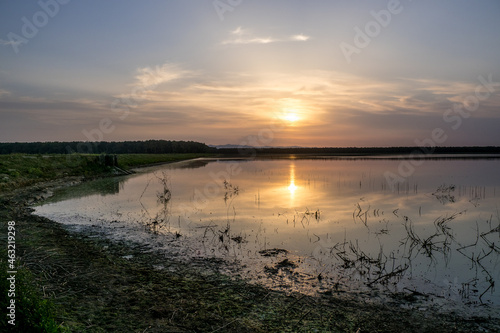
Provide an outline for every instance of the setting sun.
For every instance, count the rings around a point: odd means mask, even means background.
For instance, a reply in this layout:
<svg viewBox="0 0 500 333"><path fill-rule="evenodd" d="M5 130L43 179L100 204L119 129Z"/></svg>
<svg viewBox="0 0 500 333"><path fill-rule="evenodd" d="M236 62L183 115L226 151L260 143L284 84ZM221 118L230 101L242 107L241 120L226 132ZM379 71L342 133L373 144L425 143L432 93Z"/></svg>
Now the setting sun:
<svg viewBox="0 0 500 333"><path fill-rule="evenodd" d="M289 122L293 123L299 120L300 119L297 114L293 113L289 113L285 115L284 119L288 121Z"/></svg>

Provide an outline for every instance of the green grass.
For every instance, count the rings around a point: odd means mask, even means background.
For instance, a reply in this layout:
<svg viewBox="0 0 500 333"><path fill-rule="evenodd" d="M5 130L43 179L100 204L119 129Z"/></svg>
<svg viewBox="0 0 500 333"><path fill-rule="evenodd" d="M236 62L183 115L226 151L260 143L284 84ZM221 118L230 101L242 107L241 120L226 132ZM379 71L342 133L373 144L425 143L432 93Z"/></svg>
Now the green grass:
<svg viewBox="0 0 500 333"><path fill-rule="evenodd" d="M15 297L10 298L6 290L9 290L9 282L7 279L10 275L6 273L8 269L6 260L7 256L6 252L3 248L0 252L0 289L2 292L0 295L0 308L5 309L9 306L11 298L15 300L15 326L7 322L12 319L6 316L6 309L0 321L0 327L4 332L8 329L12 331L25 332L66 332L67 330L57 323L54 315L55 311L55 307L51 301L42 297L40 292L31 273L28 269L22 267L17 269L15 276Z"/></svg>
<svg viewBox="0 0 500 333"><path fill-rule="evenodd" d="M89 155L36 155L12 154L10 155L0 155L0 190L9 190L31 185L38 182L56 179L68 176L82 176L91 177L107 173L110 169L95 163L95 156Z"/></svg>
<svg viewBox="0 0 500 333"><path fill-rule="evenodd" d="M112 175L112 168L101 165L95 161L99 155L85 154L76 154L64 155L60 154L40 155L14 154L0 155L0 191L7 191L35 184L39 182L53 180L73 176L83 176L89 178ZM211 156L207 154L118 154L118 165L125 169L152 164L172 162L206 156Z"/></svg>

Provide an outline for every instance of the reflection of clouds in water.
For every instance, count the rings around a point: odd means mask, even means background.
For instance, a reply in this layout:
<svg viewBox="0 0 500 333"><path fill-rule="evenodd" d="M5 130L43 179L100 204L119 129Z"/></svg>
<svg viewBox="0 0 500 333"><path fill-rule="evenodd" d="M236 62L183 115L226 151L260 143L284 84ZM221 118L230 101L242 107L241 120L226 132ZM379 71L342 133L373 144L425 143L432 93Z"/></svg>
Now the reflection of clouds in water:
<svg viewBox="0 0 500 333"><path fill-rule="evenodd" d="M188 168L185 162L178 167L174 164L163 167L169 170L172 192L169 229L186 237L202 237L207 225L213 226L214 236L210 239L218 246L219 237L229 219L230 227L224 244L230 250L224 253L214 252L207 248L207 254L224 256L229 253L244 261L260 250L274 248L283 248L307 261L312 266L296 268L321 275L323 282L328 281L328 274L341 275L344 282L355 276L360 280L374 277L359 259L365 257L374 262L381 258L388 274L393 267L404 268L412 240L405 243L408 230L412 231L415 240L411 266L404 273L405 278L411 277L414 284L399 284L421 290L425 285L414 282L427 280L446 289L444 282L458 276L458 284L465 283L476 277L475 272L469 271L470 260L456 251L458 247L473 244L477 239L477 227L480 233L488 232L499 223L493 218L492 226L482 223L484 216L496 216L498 200L496 194L500 181L496 175L500 160L475 160L472 173L470 161L426 161L409 180L408 191L392 192L385 186L384 172L398 167L399 160L255 160L237 163L242 172L229 179L241 189L232 199L230 210L220 195L207 199L207 204L201 208L187 212L181 211L180 206L193 200L195 189L203 188L207 182L214 182L209 174L217 174L227 169L228 164L236 161L192 162L197 166L204 166L197 169ZM66 201L38 210L48 217L64 212L83 215L94 221L109 215L119 207L123 216L130 216L129 220L132 225L141 208L137 200L149 175L143 174L127 178L118 194L104 196L96 195ZM152 183L142 200L152 215L163 208L157 201L157 193L162 189L161 184ZM468 213L459 215L442 226L450 228L436 236L439 218L445 219L465 209ZM480 236L477 245L461 252L488 253L487 245ZM442 204L433 193L443 194L453 193L456 200ZM481 263L490 274L495 271L489 259L499 255L495 252ZM483 298L500 303L499 290L487 292ZM446 253L451 253L447 259L438 250L443 247L440 241L447 243ZM475 191L481 194L481 205L469 201L475 197ZM483 276L478 276L478 288L487 289ZM238 244L231 239L242 236L247 242ZM352 269L367 271L364 276L353 274ZM490 179L493 183L485 187L483 179ZM317 211L321 211L321 218L314 218ZM426 256L432 249L433 259ZM407 227L411 229L406 229L404 217L408 217ZM352 264L351 271L343 266ZM448 184L446 188L439 189L442 184ZM337 254L346 251L343 257Z"/></svg>

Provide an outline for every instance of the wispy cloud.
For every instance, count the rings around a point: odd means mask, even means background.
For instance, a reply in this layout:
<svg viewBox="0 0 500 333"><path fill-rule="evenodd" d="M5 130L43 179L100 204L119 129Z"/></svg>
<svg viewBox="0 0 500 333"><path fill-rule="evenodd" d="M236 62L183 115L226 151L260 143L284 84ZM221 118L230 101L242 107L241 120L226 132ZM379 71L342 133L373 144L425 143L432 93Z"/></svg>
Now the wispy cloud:
<svg viewBox="0 0 500 333"><path fill-rule="evenodd" d="M223 41L223 43L221 43L225 45L230 44L267 44L279 41L269 37L262 37L260 38L246 38L248 39L242 38L238 38L230 40Z"/></svg>
<svg viewBox="0 0 500 333"><path fill-rule="evenodd" d="M297 34L299 35L295 35L291 36L291 40L298 41L306 41L310 39L310 36L308 36L301 34Z"/></svg>
<svg viewBox="0 0 500 333"><path fill-rule="evenodd" d="M248 72L244 73L225 73L214 76L202 75L193 71L180 69L175 75L168 75L160 82L170 82L174 76L177 81L167 86L148 90L142 98L143 102L137 111L138 115L147 110L156 110L160 114L163 109L192 109L194 113L200 113L194 120L202 123L209 118L212 112L231 114L243 114L252 115L256 123L274 114L291 110L303 114L302 125L325 123L324 114L330 113L335 117L351 118L357 111L375 116L392 115L408 115L441 117L445 110L453 105L454 100L459 100L464 93L474 91L475 85L461 82L449 82L445 90L445 83L436 81L417 82L413 80L401 79L390 81L383 81L328 71L304 71L292 74L275 72L263 73ZM500 106L500 102L492 97L489 101L488 109Z"/></svg>
<svg viewBox="0 0 500 333"><path fill-rule="evenodd" d="M154 67L142 67L137 69L136 81L135 85L138 85L144 88L149 88L157 86L164 83L188 76L192 74L192 72L187 70L182 69L179 65L170 63L166 63L162 65Z"/></svg>
<svg viewBox="0 0 500 333"><path fill-rule="evenodd" d="M285 38L279 38L268 36L264 37L260 36L256 36L248 30L241 27L237 27L236 29L230 32L233 37L222 42L223 45L231 45L246 44L267 44L279 42L302 42L306 41L310 39L310 37L302 34L293 35L289 37Z"/></svg>
<svg viewBox="0 0 500 333"><path fill-rule="evenodd" d="M12 93L8 91L3 89L0 89L0 99L5 96L10 96L11 94Z"/></svg>
<svg viewBox="0 0 500 333"><path fill-rule="evenodd" d="M410 79L401 79L385 81L338 72L319 70L288 72L229 72L214 74L207 74L175 64L167 63L154 68L140 67L131 79L130 90L126 96L136 98L132 92L135 87L144 88L136 107L131 109L129 115L107 139L114 140L133 138L141 139L168 137L206 141L208 137L211 143L237 142L242 136L255 134L285 114L293 113L300 118L300 125L285 128L281 133L275 133L274 145L294 144L303 145L365 145L368 141L375 145L383 145L397 139L399 144L412 145L414 137L421 137L436 126L444 126L442 116L445 110L464 94L474 92L475 84L462 82L441 82L436 80L418 81ZM110 111L108 99L97 103L90 100L55 100L24 97L12 98L0 98L0 112L10 119L12 124L1 124L6 131L15 125L15 121L38 126L58 125L73 131L91 128L103 118L108 117L116 121L116 116ZM492 96L473 117L483 125L498 123L500 118L497 111L500 106L500 98ZM0 89L0 96L6 96L9 92Z"/></svg>
<svg viewBox="0 0 500 333"><path fill-rule="evenodd" d="M235 30L231 31L231 34L240 35L244 34L244 31L242 27L240 26L241 27L237 27Z"/></svg>
<svg viewBox="0 0 500 333"><path fill-rule="evenodd" d="M159 89L161 85L174 82L177 86L172 91L179 89L181 80L192 77L197 74L193 71L184 69L179 64L171 63L165 63L165 64L152 67L140 67L136 69L135 81L128 85L131 87L130 90L114 96L114 97L126 104L137 108L139 101L143 103L146 101L153 100L155 95L155 90ZM176 95L178 93L173 92L172 95Z"/></svg>

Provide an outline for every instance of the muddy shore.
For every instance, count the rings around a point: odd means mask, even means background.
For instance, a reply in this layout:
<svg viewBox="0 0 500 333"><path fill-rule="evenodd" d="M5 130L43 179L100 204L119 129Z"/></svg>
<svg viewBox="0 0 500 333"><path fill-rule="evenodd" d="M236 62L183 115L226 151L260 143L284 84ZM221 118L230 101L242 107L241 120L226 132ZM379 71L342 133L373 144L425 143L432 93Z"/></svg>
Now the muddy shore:
<svg viewBox="0 0 500 333"><path fill-rule="evenodd" d="M437 332L500 332L500 323L483 318L464 318L456 315L404 309L399 302L381 305L342 298L333 291L316 297L272 291L239 278L229 277L219 272L225 263L217 260L195 259L188 265L158 253L148 252L140 245L127 242L115 242L87 233L73 233L54 221L33 215L29 206L49 196L57 187L73 185L81 181L77 176L15 190L0 195L0 211L2 230L6 230L7 221L14 220L18 234L17 244L18 264L28 269L34 277L34 283L44 297L54 303L54 316L65 330L73 332L105 332L109 331L134 332ZM404 302L411 302L413 296L405 296Z"/></svg>

